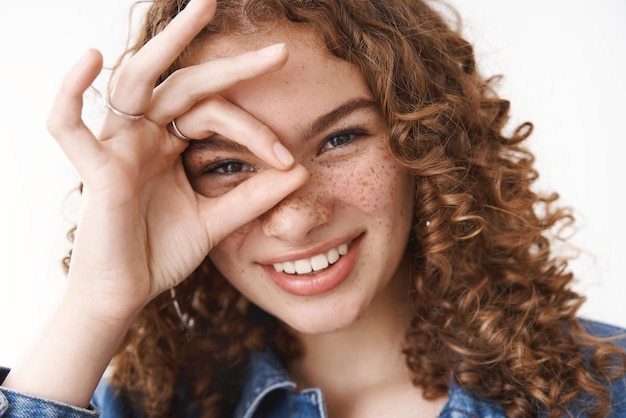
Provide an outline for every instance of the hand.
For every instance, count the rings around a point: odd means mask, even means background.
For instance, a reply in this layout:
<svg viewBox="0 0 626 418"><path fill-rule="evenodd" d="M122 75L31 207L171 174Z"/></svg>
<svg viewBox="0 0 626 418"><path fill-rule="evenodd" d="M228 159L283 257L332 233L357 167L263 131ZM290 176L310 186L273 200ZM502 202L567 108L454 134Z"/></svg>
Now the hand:
<svg viewBox="0 0 626 418"><path fill-rule="evenodd" d="M49 119L49 129L78 171L84 183L84 200L74 245L68 280L70 291L87 300L90 311L102 319L127 319L158 294L184 280L220 240L237 228L262 214L306 181L306 171L283 157L284 163L273 152L279 141L267 127L242 110L222 101L220 106L213 106L211 119L231 122L216 124L219 133L246 146L275 169L264 170L225 195L210 199L195 193L185 175L180 156L187 144L167 130L168 123L203 100L238 82L276 70L287 61L287 52L284 47L275 46L261 53L254 51L179 70L158 87L154 88L157 77L168 68L181 51L211 18L215 9L215 0L193 0L169 25L120 68L110 101L115 108L130 114L145 114L133 122L108 111L100 136L95 136L81 120L82 95L102 69L102 57L97 51L91 50L66 76Z"/></svg>

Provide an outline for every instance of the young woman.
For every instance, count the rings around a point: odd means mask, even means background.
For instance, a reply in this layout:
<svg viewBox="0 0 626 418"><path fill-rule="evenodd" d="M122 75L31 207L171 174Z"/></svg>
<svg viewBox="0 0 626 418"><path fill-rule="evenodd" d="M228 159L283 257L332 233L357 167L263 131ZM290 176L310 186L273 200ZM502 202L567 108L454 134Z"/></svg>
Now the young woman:
<svg viewBox="0 0 626 418"><path fill-rule="evenodd" d="M567 262L551 252L552 232L572 220L568 211L558 206L556 197L533 193L533 156L521 144L532 132L529 123L505 135L508 107L476 70L471 47L428 4L411 0L375 1L215 0L156 0L129 58L120 65L105 107L109 110L100 135L93 135L81 121L82 96L102 68L101 55L91 50L67 75L54 106L48 127L83 178L83 207L68 268L68 290L40 338L12 371L5 371L0 408L2 416L72 416L155 417L234 416L238 417L593 416L626 416L623 338L616 328L575 318L583 298L571 290Z"/></svg>

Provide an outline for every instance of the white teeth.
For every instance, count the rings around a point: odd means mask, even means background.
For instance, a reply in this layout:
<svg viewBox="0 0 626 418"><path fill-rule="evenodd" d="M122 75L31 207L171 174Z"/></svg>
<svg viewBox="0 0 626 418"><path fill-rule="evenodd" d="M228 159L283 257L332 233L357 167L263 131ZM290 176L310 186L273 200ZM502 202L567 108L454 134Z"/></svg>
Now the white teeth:
<svg viewBox="0 0 626 418"><path fill-rule="evenodd" d="M307 259L303 259L272 264L277 272L283 272L289 274L307 274L320 271L337 262L340 257L348 253L349 244L341 244L336 248L332 248L325 254L319 254Z"/></svg>
<svg viewBox="0 0 626 418"><path fill-rule="evenodd" d="M313 270L311 265L311 261L309 260L303 259L305 260L299 260L295 261L295 265L296 273L301 274L307 274L312 272Z"/></svg>
<svg viewBox="0 0 626 418"><path fill-rule="evenodd" d="M295 266L293 262L288 261L281 264L283 264L283 271L286 273L290 274L294 274L296 271Z"/></svg>
<svg viewBox="0 0 626 418"><path fill-rule="evenodd" d="M330 264L334 264L340 257L339 251L336 249L330 249L327 255L328 257L328 261Z"/></svg>
<svg viewBox="0 0 626 418"><path fill-rule="evenodd" d="M329 266L330 260L324 254L320 254L311 258L311 266L313 271L319 271L324 269Z"/></svg>

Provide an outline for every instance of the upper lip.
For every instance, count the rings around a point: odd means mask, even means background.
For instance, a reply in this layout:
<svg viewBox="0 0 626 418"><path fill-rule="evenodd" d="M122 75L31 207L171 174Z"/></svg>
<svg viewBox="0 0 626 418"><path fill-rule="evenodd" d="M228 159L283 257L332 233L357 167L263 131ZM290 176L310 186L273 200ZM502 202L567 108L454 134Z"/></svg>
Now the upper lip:
<svg viewBox="0 0 626 418"><path fill-rule="evenodd" d="M282 263L288 261L292 261L310 258L316 255L324 253L345 243L349 243L361 236L363 233L353 233L349 235L327 241L321 242L305 249L291 251L275 256L269 257L259 261L259 264L270 265L277 263Z"/></svg>

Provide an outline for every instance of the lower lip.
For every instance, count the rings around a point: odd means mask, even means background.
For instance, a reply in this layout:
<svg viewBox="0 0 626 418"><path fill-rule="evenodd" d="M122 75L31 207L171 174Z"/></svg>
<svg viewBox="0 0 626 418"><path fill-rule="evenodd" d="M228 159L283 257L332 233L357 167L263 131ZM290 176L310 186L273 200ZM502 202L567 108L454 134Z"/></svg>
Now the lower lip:
<svg viewBox="0 0 626 418"><path fill-rule="evenodd" d="M263 266L266 270L276 285L286 292L296 296L313 296L322 294L330 291L336 288L348 278L356 262L361 241L361 237L357 237L350 246L348 253L340 257L338 261L319 273L307 275L288 274L282 272L278 272L271 266Z"/></svg>

